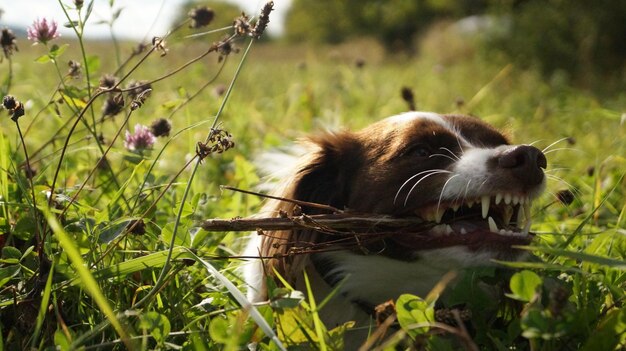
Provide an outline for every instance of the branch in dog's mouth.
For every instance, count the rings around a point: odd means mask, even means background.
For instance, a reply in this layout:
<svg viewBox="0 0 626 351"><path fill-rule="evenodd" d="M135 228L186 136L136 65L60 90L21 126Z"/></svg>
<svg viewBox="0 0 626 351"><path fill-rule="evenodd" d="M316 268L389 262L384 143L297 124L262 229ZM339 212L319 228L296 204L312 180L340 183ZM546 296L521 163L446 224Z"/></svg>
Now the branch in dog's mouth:
<svg viewBox="0 0 626 351"><path fill-rule="evenodd" d="M478 199L469 199L462 202L441 202L415 210L416 217L398 217L369 213L355 213L348 210L326 214L309 215L305 214L284 214L279 217L255 218L206 219L201 226L206 231L256 231L262 234L267 231L292 230L312 230L336 238L319 245L299 247L297 254L305 254L324 250L329 244L338 245L343 248L356 247L383 240L390 240L399 245L415 251L461 245L476 249L485 246L505 250L510 250L512 245L522 245L530 243L533 236L529 231L531 223L530 215L531 201L528 196L500 193L491 196L483 196ZM307 202L301 205L328 210L333 208L326 205ZM243 192L253 195L265 197L265 195L224 186L225 189ZM290 199L281 198L277 200L291 202Z"/></svg>

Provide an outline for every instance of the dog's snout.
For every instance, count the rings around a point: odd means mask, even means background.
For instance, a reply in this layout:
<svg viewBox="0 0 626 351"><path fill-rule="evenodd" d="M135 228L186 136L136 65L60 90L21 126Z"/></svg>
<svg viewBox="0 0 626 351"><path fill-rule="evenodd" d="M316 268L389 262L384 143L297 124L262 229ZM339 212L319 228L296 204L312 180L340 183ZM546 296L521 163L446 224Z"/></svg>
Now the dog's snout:
<svg viewBox="0 0 626 351"><path fill-rule="evenodd" d="M547 168L547 161L543 152L535 147L527 145L520 145L507 150L501 154L498 160L499 167L510 170L515 177L526 185L535 185L539 184L543 181L544 175L543 169Z"/></svg>

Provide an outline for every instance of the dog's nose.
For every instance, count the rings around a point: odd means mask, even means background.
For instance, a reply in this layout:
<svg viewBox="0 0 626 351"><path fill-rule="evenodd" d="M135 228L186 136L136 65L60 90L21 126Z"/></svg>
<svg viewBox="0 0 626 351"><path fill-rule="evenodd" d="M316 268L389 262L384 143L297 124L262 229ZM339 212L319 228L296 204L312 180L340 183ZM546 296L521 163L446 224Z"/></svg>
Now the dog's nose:
<svg viewBox="0 0 626 351"><path fill-rule="evenodd" d="M509 149L502 153L498 160L498 165L502 168L509 169L516 178L524 184L530 186L540 184L543 180L544 174L543 169L547 168L547 161L543 152L535 147L527 145L520 145Z"/></svg>

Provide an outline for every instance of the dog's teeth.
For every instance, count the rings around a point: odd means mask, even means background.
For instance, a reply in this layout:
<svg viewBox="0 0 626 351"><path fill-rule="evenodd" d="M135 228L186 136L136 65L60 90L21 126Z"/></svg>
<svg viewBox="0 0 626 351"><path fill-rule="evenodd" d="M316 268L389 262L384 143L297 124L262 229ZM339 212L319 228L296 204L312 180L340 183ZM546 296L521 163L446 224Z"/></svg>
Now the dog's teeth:
<svg viewBox="0 0 626 351"><path fill-rule="evenodd" d="M453 231L450 225L446 225L445 228L445 233L449 235L449 234L453 233Z"/></svg>
<svg viewBox="0 0 626 351"><path fill-rule="evenodd" d="M444 214L445 211L441 209L437 209L434 214L434 220L436 223L440 223Z"/></svg>
<svg viewBox="0 0 626 351"><path fill-rule="evenodd" d="M525 218L524 208L523 206L519 206L516 218L516 222L518 227L520 227L522 224Z"/></svg>
<svg viewBox="0 0 626 351"><path fill-rule="evenodd" d="M528 202L520 206L524 208L524 212L526 220L530 220L531 218L531 210L530 212L531 204Z"/></svg>
<svg viewBox="0 0 626 351"><path fill-rule="evenodd" d="M524 235L528 235L530 230L531 224L532 222L530 218L528 218L524 227L521 233Z"/></svg>
<svg viewBox="0 0 626 351"><path fill-rule="evenodd" d="M525 197L523 196L519 196L519 204L522 205L526 202L525 199Z"/></svg>
<svg viewBox="0 0 626 351"><path fill-rule="evenodd" d="M460 233L463 235L467 234L467 233L466 229L462 227L460 230Z"/></svg>
<svg viewBox="0 0 626 351"><path fill-rule="evenodd" d="M490 197L488 196L482 196L481 200L482 210L482 217L483 219L487 218L489 208L490 204Z"/></svg>
<svg viewBox="0 0 626 351"><path fill-rule="evenodd" d="M519 203L519 199L521 199L517 196L515 195L513 196L512 197L512 203L513 205L517 205Z"/></svg>
<svg viewBox="0 0 626 351"><path fill-rule="evenodd" d="M474 206L474 201L470 200L471 201L467 201L466 205L468 208L472 208L473 204Z"/></svg>
<svg viewBox="0 0 626 351"><path fill-rule="evenodd" d="M495 222L491 216L487 218L489 219L488 220L489 230L494 233L499 233L498 227L497 226Z"/></svg>
<svg viewBox="0 0 626 351"><path fill-rule="evenodd" d="M510 193L509 195L508 193L504 195L504 200L505 204L510 204L511 202L512 197Z"/></svg>
<svg viewBox="0 0 626 351"><path fill-rule="evenodd" d="M455 212L460 208L460 204L453 204L451 207L454 212Z"/></svg>
<svg viewBox="0 0 626 351"><path fill-rule="evenodd" d="M511 219L514 211L512 206L504 206L503 208L502 217L504 225L509 225Z"/></svg>
<svg viewBox="0 0 626 351"><path fill-rule="evenodd" d="M497 195L496 193L495 199L495 203L496 205L500 203L503 197L504 196L500 193L498 193Z"/></svg>

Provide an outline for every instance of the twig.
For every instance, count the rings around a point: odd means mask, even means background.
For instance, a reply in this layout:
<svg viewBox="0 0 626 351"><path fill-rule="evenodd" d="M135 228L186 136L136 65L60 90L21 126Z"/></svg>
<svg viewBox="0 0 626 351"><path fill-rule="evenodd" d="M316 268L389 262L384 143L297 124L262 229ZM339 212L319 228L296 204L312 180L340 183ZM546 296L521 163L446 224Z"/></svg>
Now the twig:
<svg viewBox="0 0 626 351"><path fill-rule="evenodd" d="M219 188L223 189L239 192L246 194L272 199L296 204L302 207L316 208L319 209L331 211L337 213L343 213L344 211L332 206L315 203L304 201L274 196L237 188L223 185Z"/></svg>
<svg viewBox="0 0 626 351"><path fill-rule="evenodd" d="M291 230L301 228L311 228L315 229L321 227L336 229L348 229L356 231L387 230L394 228L404 228L423 225L423 220L416 218L396 218L382 215L341 213L341 214L305 215L288 217L268 218L245 218L223 219L209 219L204 221L201 226L204 230L211 231L251 231L259 229L264 230Z"/></svg>

